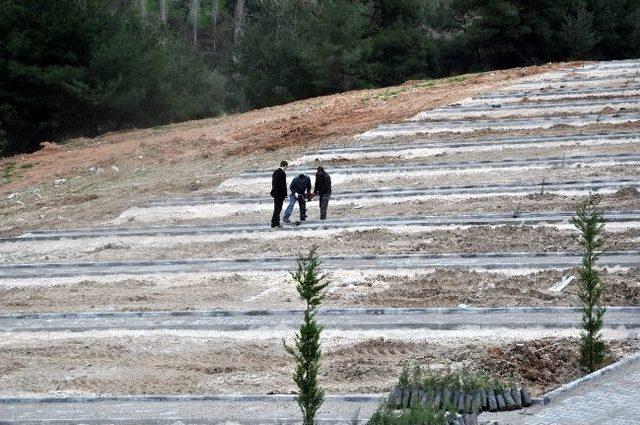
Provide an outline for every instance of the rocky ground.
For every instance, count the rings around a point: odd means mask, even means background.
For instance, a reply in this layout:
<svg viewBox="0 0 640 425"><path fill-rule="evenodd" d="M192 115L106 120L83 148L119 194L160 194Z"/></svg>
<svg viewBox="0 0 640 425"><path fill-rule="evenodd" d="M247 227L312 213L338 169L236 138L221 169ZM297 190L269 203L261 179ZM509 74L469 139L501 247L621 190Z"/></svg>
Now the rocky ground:
<svg viewBox="0 0 640 425"><path fill-rule="evenodd" d="M269 198L265 208L200 205L130 208L149 199L235 194L263 200L268 183L232 184L245 170L274 168L281 159L288 159L298 167L347 165L354 166L560 157L565 155L636 154L638 145L624 140L616 144L512 147L413 157L356 158L314 162L314 149L372 144L430 143L538 135L554 136L639 131L640 122L612 125L597 123L582 127L558 126L548 129L435 134L361 140L354 136L378 124L402 121L422 111L508 86L520 78L577 65L552 64L541 67L501 71L427 83L414 81L392 89L367 90L303 101L238 115L104 135L95 139L75 140L61 146L49 144L36 153L2 160L3 178L0 188L0 236L11 237L32 229L192 224L269 223ZM3 332L0 347L0 395L227 393L290 393L293 389L291 359L285 354L279 334L265 332L99 331L73 333ZM0 241L0 258L3 263L21 263L278 256L298 255L315 246L319 255L579 251L576 231L567 223L552 226L506 225L438 228L385 228L333 230L267 230L252 234L90 238L46 241ZM428 332L423 330L350 332L327 331L321 381L330 393L386 392L406 361L438 369L479 368L528 386L537 395L581 375L576 366L577 332L568 330L520 333L498 329L486 331ZM239 273L82 277L0 281L0 313L107 311L292 309L301 307L292 280L286 273L259 273L249 270ZM430 307L579 306L576 280L559 293L551 293L548 288L577 270L397 270L332 271L325 307ZM585 198L585 193L548 193L542 181L611 179L640 176L638 165L605 163L539 168L464 170L453 173L422 173L354 176L334 181L334 192L389 187L425 187L523 182L540 183L540 190L501 195L353 201L331 204L329 218L408 217L431 215L573 211ZM607 306L640 306L640 269L620 267L602 270ZM606 227L607 250L640 251L640 229L633 223L617 227L612 223ZM635 188L620 186L601 194L604 211L640 210L640 196ZM608 363L640 348L640 343L628 333L606 332L612 347ZM318 219L317 203L309 204L311 219Z"/></svg>

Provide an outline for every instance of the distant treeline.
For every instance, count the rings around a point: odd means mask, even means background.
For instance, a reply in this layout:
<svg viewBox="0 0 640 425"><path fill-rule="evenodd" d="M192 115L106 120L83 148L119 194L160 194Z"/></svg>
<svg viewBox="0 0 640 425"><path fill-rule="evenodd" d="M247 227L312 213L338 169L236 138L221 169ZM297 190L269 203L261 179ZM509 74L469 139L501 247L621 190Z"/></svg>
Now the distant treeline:
<svg viewBox="0 0 640 425"><path fill-rule="evenodd" d="M0 150L4 155L37 149L39 142L81 135L90 136L116 129L154 125L277 104L308 97L357 88L377 87L399 83L408 79L439 77L455 74L572 59L620 59L640 56L640 0L213 0L0 0Z"/></svg>

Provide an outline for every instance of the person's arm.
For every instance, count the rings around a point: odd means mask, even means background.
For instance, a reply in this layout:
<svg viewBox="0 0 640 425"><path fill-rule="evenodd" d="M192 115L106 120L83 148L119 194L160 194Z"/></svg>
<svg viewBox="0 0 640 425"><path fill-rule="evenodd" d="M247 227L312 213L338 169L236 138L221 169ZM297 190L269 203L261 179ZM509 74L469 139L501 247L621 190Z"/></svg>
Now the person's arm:
<svg viewBox="0 0 640 425"><path fill-rule="evenodd" d="M318 186L320 179L320 178L317 173L315 177L314 190L313 188L313 193L316 194L318 193Z"/></svg>

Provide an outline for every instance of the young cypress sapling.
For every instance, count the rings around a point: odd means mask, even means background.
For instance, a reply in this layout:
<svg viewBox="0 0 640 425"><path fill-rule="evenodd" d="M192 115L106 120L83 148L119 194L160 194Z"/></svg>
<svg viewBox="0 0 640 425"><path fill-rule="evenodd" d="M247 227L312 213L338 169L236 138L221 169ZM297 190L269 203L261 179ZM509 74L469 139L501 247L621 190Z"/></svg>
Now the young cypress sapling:
<svg viewBox="0 0 640 425"><path fill-rule="evenodd" d="M328 284L327 278L320 270L321 262L318 258L313 247L308 255L299 257L297 263L297 270L291 274L296 284L297 292L306 305L303 322L295 337L293 347L284 343L286 351L294 357L296 365L293 377L299 389L298 398L298 404L302 412L304 425L313 425L316 413L324 401L324 392L320 387L317 381L321 357L320 338L322 327L316 322L316 313L325 295Z"/></svg>
<svg viewBox="0 0 640 425"><path fill-rule="evenodd" d="M603 362L606 351L606 345L601 334L605 309L602 305L603 284L599 273L595 268L596 263L601 254L601 249L606 240L601 235L605 222L602 212L597 208L601 197L592 193L585 202L578 207L576 214L572 219L572 224L580 231L579 242L585 251L579 271L579 284L578 295L582 304L582 320L583 330L581 334L580 353L580 365L589 372L595 371Z"/></svg>

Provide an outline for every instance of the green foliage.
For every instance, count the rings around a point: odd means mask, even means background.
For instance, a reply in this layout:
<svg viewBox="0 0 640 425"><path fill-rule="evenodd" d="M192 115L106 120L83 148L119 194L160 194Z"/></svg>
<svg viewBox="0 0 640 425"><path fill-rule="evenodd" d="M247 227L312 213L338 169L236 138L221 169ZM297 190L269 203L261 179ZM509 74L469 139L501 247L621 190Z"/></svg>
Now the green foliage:
<svg viewBox="0 0 640 425"><path fill-rule="evenodd" d="M139 2L130 0L0 0L0 155L35 150L41 141L82 135L91 136L107 131L138 126L149 126L281 103L345 90L393 85L411 79L438 78L478 71L570 59L620 59L640 56L640 3L636 0L329 0L274 0L246 1L242 19L236 20L236 0L201 0L196 24L198 48L193 47L192 0L168 0L166 25L160 17L159 0L146 0L146 14L140 13ZM384 101L398 94L392 91L381 96Z"/></svg>
<svg viewBox="0 0 640 425"><path fill-rule="evenodd" d="M564 18L559 37L563 45L567 46L567 59L580 59L588 57L589 53L593 51L599 40L599 38L595 32L593 25L593 15L586 8L585 2L576 2L574 8Z"/></svg>
<svg viewBox="0 0 640 425"><path fill-rule="evenodd" d="M3 36L0 51L0 147L4 153L34 150L41 141L77 135L91 135L109 130L142 125L149 125L218 114L224 109L224 80L206 67L199 54L188 46L186 42L167 28L158 27L141 21L138 13L130 9L110 13L107 0L68 1L22 0L0 0L0 32Z"/></svg>
<svg viewBox="0 0 640 425"><path fill-rule="evenodd" d="M598 208L600 197L595 194L591 194L584 203L580 205L572 219L572 223L580 233L579 243L584 248L584 254L579 272L580 281L578 295L581 301L583 315L582 319L583 329L581 334L580 355L580 365L588 371L592 372L599 368L604 359L607 348L601 334L605 309L602 305L603 284L599 273L595 267L605 241L601 235L605 222L602 212Z"/></svg>
<svg viewBox="0 0 640 425"><path fill-rule="evenodd" d="M324 392L319 386L317 379L321 360L320 337L322 327L316 322L316 313L325 295L326 289L329 283L325 275L320 272L321 263L313 248L308 255L299 257L297 264L298 268L291 274L296 284L297 292L306 305L303 322L295 338L294 346L285 345L285 349L295 359L296 365L293 378L299 388L298 399L298 404L302 412L304 425L313 425L316 413L324 401Z"/></svg>
<svg viewBox="0 0 640 425"><path fill-rule="evenodd" d="M445 410L441 409L437 409L432 406L415 405L408 409L404 409L399 412L388 407L388 403L384 402L379 407L367 423L370 425L443 425L447 423Z"/></svg>
<svg viewBox="0 0 640 425"><path fill-rule="evenodd" d="M10 183L13 179L13 174L15 170L15 163L9 162L11 163L7 163L3 169L2 174L3 183Z"/></svg>
<svg viewBox="0 0 640 425"><path fill-rule="evenodd" d="M488 375L481 371L474 371L462 370L454 372L447 372L427 370L421 370L416 366L414 369L413 379L411 385L416 388L420 388L429 391L446 388L453 390L461 390L467 392L472 392L489 387L496 389L503 389L511 386L502 381L490 378ZM406 385L399 380L398 385Z"/></svg>

